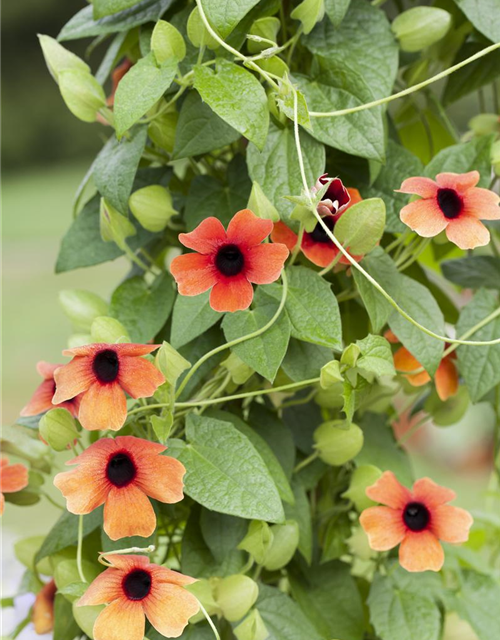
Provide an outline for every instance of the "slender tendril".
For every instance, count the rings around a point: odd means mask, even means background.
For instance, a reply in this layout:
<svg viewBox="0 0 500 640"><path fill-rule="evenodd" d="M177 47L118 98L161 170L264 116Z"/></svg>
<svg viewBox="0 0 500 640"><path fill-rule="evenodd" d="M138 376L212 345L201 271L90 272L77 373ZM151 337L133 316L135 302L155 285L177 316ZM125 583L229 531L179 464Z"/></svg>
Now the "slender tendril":
<svg viewBox="0 0 500 640"><path fill-rule="evenodd" d="M82 561L83 537L83 515L79 516L78 532L77 555L77 567L80 578L82 582L88 582L85 577L83 570Z"/></svg>

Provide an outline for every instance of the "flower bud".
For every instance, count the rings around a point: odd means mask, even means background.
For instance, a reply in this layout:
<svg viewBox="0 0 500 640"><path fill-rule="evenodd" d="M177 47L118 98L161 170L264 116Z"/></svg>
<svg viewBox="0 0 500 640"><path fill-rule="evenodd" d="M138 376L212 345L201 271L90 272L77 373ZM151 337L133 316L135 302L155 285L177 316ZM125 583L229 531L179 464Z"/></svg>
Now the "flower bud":
<svg viewBox="0 0 500 640"><path fill-rule="evenodd" d="M254 181L248 203L247 208L254 212L259 218L268 219L274 222L278 222L281 219L277 210L264 193L258 182Z"/></svg>
<svg viewBox="0 0 500 640"><path fill-rule="evenodd" d="M90 67L82 60L70 51L65 48L56 40L46 35L39 34L38 36L46 64L51 74L57 83L59 73L66 70L76 69L85 72L90 73Z"/></svg>
<svg viewBox="0 0 500 640"><path fill-rule="evenodd" d="M268 524L263 521L255 520L250 523L247 534L239 544L237 548L246 551L252 556L257 564L262 565L273 540L273 534Z"/></svg>
<svg viewBox="0 0 500 640"><path fill-rule="evenodd" d="M500 176L500 140L498 140L492 144L490 155L493 170L497 176Z"/></svg>
<svg viewBox="0 0 500 640"><path fill-rule="evenodd" d="M318 406L327 409L341 408L344 404L344 383L338 383L326 389L320 389L314 397L314 401Z"/></svg>
<svg viewBox="0 0 500 640"><path fill-rule="evenodd" d="M158 20L153 30L151 38L151 48L155 56L157 61L160 65L170 59L174 58L179 62L185 58L186 54L186 47L183 36L173 25L163 20Z"/></svg>
<svg viewBox="0 0 500 640"><path fill-rule="evenodd" d="M115 242L123 251L126 244L126 238L136 234L136 230L133 224L124 216L120 213L108 202L103 198L101 198L100 209L100 229L101 237L104 242Z"/></svg>
<svg viewBox="0 0 500 640"><path fill-rule="evenodd" d="M98 316L93 322L91 328L91 342L96 343L106 343L110 344L117 343L125 343L131 341L126 328L119 321L114 318L106 316Z"/></svg>
<svg viewBox="0 0 500 640"><path fill-rule="evenodd" d="M176 130L178 119L178 113L174 107L154 119L149 125L148 130L148 136L150 137L154 144L172 154L174 147Z"/></svg>
<svg viewBox="0 0 500 640"><path fill-rule="evenodd" d="M483 113L472 118L469 122L469 127L475 135L488 135L494 133L500 132L500 118L497 114L491 113Z"/></svg>
<svg viewBox="0 0 500 640"><path fill-rule="evenodd" d="M158 350L155 357L155 365L163 374L167 382L173 386L174 386L182 372L191 367L191 363L187 360L176 350L171 346L168 342L164 341Z"/></svg>
<svg viewBox="0 0 500 640"><path fill-rule="evenodd" d="M229 357L221 363L222 367L226 368L231 375L231 379L235 384L240 385L244 384L253 374L254 370L242 361L234 352L230 352Z"/></svg>
<svg viewBox="0 0 500 640"><path fill-rule="evenodd" d="M152 232L159 232L164 230L170 218L177 213L173 207L171 195L167 189L160 185L150 185L136 191L129 197L129 206L134 216L138 220L142 227Z"/></svg>
<svg viewBox="0 0 500 640"><path fill-rule="evenodd" d="M320 459L326 463L335 466L339 466L354 458L359 452L363 445L363 432L356 424L352 423L349 425L344 420L334 420L323 423L315 430L314 434L315 448L318 450Z"/></svg>
<svg viewBox="0 0 500 640"><path fill-rule="evenodd" d="M201 17L198 7L195 7L188 18L187 25L187 35L194 47L201 48L203 45L212 50L219 48L219 43L211 35L206 28Z"/></svg>
<svg viewBox="0 0 500 640"><path fill-rule="evenodd" d="M244 575L233 575L222 579L214 589L214 595L216 603L220 608L225 619L231 622L236 622L245 616L251 608L257 599L259 590L257 584L250 578Z"/></svg>
<svg viewBox="0 0 500 640"><path fill-rule="evenodd" d="M264 566L267 570L272 571L279 569L287 565L294 555L299 543L299 532L298 523L294 520L289 520L282 524L276 524L271 527L273 538L271 545L266 554L264 562Z"/></svg>
<svg viewBox="0 0 500 640"><path fill-rule="evenodd" d="M343 381L343 377L340 371L340 364L337 360L332 360L322 367L320 373L320 385L322 389L328 389Z"/></svg>
<svg viewBox="0 0 500 640"><path fill-rule="evenodd" d="M271 42L276 43L276 40L281 24L279 19L275 17L265 17L256 20L252 25L249 31L249 35L258 37L263 39L261 41L250 39L248 41L248 50L252 53L258 53L273 46Z"/></svg>
<svg viewBox="0 0 500 640"><path fill-rule="evenodd" d="M76 329L88 331L93 321L96 317L105 315L107 314L109 305L99 296L89 291L73 289L74 290L62 290L59 294L59 301L66 315L70 320Z"/></svg>
<svg viewBox="0 0 500 640"><path fill-rule="evenodd" d="M366 496L366 488L374 484L379 479L382 474L381 470L372 465L361 465L355 469L351 477L349 489L342 494L342 496L352 501L359 512L375 504L373 501Z"/></svg>
<svg viewBox="0 0 500 640"><path fill-rule="evenodd" d="M267 640L270 635L260 614L257 608L255 609L233 630L237 640Z"/></svg>
<svg viewBox="0 0 500 640"><path fill-rule="evenodd" d="M346 367L351 368L355 367L359 356L361 354L361 350L359 346L354 343L350 343L344 350L341 357L340 363Z"/></svg>
<svg viewBox="0 0 500 640"><path fill-rule="evenodd" d="M75 421L71 414L66 409L60 408L55 408L47 412L41 419L39 425L40 434L50 447L56 451L64 451L79 435Z"/></svg>
<svg viewBox="0 0 500 640"><path fill-rule="evenodd" d="M58 74L58 81L61 94L68 108L76 117L85 122L94 122L100 109L106 105L106 97L103 88L99 83L88 71L76 68L62 70Z"/></svg>
<svg viewBox="0 0 500 640"><path fill-rule="evenodd" d="M397 16L392 23L391 27L394 34L399 41L400 46L403 51L410 52L417 52L434 44L443 38L450 28L452 21L451 15L445 10L435 7L419 6L407 10Z"/></svg>
<svg viewBox="0 0 500 640"><path fill-rule="evenodd" d="M222 612L214 598L214 592L221 578L213 577L209 579L199 579L194 583L187 586L186 589L191 593L199 600L210 616L215 615L222 615ZM190 619L192 624L205 619L203 612L200 612Z"/></svg>

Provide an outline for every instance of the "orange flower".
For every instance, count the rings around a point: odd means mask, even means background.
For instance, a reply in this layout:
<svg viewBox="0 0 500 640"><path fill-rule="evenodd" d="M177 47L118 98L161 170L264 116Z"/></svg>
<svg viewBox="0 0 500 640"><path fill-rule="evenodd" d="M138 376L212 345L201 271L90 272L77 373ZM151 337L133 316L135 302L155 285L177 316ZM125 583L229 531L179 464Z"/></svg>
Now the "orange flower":
<svg viewBox="0 0 500 640"><path fill-rule="evenodd" d="M37 371L44 379L37 389L28 403L22 410L20 416L34 416L54 408L65 408L75 417L77 417L81 397L77 396L57 405L52 404L52 400L56 390L56 386L54 378L54 372L63 365L59 364L51 364L41 360L37 365Z"/></svg>
<svg viewBox="0 0 500 640"><path fill-rule="evenodd" d="M159 345L145 345L125 343L119 344L110 344L102 343L88 345L63 351L63 355L75 356L71 362L55 370L56 391L53 400L54 404L62 403L81 394L78 418L83 427L89 430L109 429L114 430L120 429L126 420L127 410L125 392L134 398L150 397L165 380L163 374L152 364L139 356L148 354L157 349Z"/></svg>
<svg viewBox="0 0 500 640"><path fill-rule="evenodd" d="M28 485L28 470L23 464L17 464L9 465L8 458L2 457L0 461L0 515L3 515L5 502L4 493L13 493L21 490Z"/></svg>
<svg viewBox="0 0 500 640"><path fill-rule="evenodd" d="M230 222L226 232L221 222L216 217L210 217L202 221L193 232L179 234L179 240L183 245L197 252L178 256L171 262L171 272L177 282L180 295L194 296L211 289L210 304L213 309L220 312L244 310L250 306L253 298L253 284L269 284L278 279L289 252L284 244L261 244L272 230L273 224L270 220L260 219L249 209L237 212Z"/></svg>
<svg viewBox="0 0 500 640"><path fill-rule="evenodd" d="M42 587L42 588L38 593L32 611L32 618L36 634L41 635L49 633L53 629L54 623L54 601L57 589L54 579L52 579Z"/></svg>
<svg viewBox="0 0 500 640"><path fill-rule="evenodd" d="M448 239L464 250L486 245L490 239L490 233L480 220L500 220L499 196L491 190L475 187L481 176L476 170L465 174L443 173L437 175L436 181L423 177L413 177L404 181L399 192L421 196L421 198L403 207L400 214L401 220L422 237L433 237L445 230Z"/></svg>
<svg viewBox="0 0 500 640"><path fill-rule="evenodd" d="M156 516L148 496L161 502L171 504L183 500L183 477L186 469L179 461L171 457L159 455L166 450L166 446L131 436L119 436L115 438L104 438L92 444L81 454L66 463L68 465L79 464L76 469L58 474L54 479L54 484L66 498L68 511L75 514L87 514L104 503L104 529L108 536L113 540L136 535L147 537L154 532L156 525Z"/></svg>
<svg viewBox="0 0 500 640"><path fill-rule="evenodd" d="M345 188L340 178L335 178L330 184L326 193L317 208L318 212L322 217L328 228L333 231L335 224L344 212L352 205L362 200L358 189ZM301 249L305 256L314 264L321 267L326 267L338 256L339 250L328 236L319 221L311 233L305 232L302 239ZM298 236L282 222L278 222L274 226L271 236L273 242L280 242L285 244L291 252L297 244ZM330 178L325 174L318 179L313 191L319 190ZM343 254L339 261L343 264L350 264ZM359 262L363 256L351 256Z"/></svg>
<svg viewBox="0 0 500 640"><path fill-rule="evenodd" d="M150 563L148 557L131 555L103 555L102 557L112 565L97 577L77 603L80 606L109 604L96 619L93 630L94 640L142 640L145 634L145 621L146 617L159 633L168 638L175 638L181 635L190 618L199 611L199 603L195 596L183 588L197 580L162 566Z"/></svg>
<svg viewBox="0 0 500 640"><path fill-rule="evenodd" d="M399 559L401 566L412 573L426 570L439 571L444 563L444 551L438 540L451 543L462 543L467 541L470 528L473 522L472 516L463 509L445 504L457 496L452 490L441 487L428 478L419 479L413 485L412 491L401 485L391 471L385 471L375 484L366 489L366 494L370 499L388 506L375 506L364 510L360 517L360 523L368 536L370 547L377 551L387 551L400 544Z"/></svg>

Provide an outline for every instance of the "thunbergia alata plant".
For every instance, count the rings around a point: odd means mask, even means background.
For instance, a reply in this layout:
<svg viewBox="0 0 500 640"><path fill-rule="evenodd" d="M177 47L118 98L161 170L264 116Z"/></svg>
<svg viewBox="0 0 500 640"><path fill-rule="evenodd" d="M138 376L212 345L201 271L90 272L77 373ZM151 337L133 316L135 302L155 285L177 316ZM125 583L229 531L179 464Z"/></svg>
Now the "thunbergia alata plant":
<svg viewBox="0 0 500 640"><path fill-rule="evenodd" d="M60 364L38 363L43 380L14 426L4 429L1 476L4 499L23 506L50 499L63 513L45 538L19 540L14 551L27 568L17 595L35 593L33 608L11 637L32 621L37 634L53 631L54 640L159 640L163 638L246 640L450 640L450 624L458 616L478 640L499 639L500 566L499 471L500 372L499 99L500 12L497 2L446 1L441 8L359 0L92 0L53 37L40 35L43 56L69 110L107 140L77 190L73 220L62 242L55 269L59 273L122 258L123 279L106 301L89 290L62 290L61 305L74 326ZM486 500L477 494L474 514L451 504L457 494L417 472L411 442L424 440L418 466L443 479L448 456L429 441L428 423L452 428L479 401L497 421L483 464L491 477ZM445 108L473 91L497 113L478 113L460 138ZM88 62L66 49L66 43L82 38L91 42Z"/></svg>

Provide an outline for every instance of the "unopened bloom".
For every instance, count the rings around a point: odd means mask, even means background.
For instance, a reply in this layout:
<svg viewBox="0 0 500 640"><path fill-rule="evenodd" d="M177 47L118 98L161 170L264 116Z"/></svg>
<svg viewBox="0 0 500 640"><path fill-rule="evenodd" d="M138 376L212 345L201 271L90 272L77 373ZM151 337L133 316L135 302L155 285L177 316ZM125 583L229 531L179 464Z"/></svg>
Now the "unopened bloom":
<svg viewBox="0 0 500 640"><path fill-rule="evenodd" d="M165 380L163 374L151 363L141 357L157 349L159 345L146 345L126 343L114 344L99 343L74 348L63 351L63 355L74 356L71 362L55 370L56 391L52 401L55 405L81 394L78 418L84 428L90 430L108 429L117 430L121 428L126 420L127 410L125 392L134 398L150 397Z"/></svg>
<svg viewBox="0 0 500 640"><path fill-rule="evenodd" d="M491 190L475 187L481 177L478 171L472 171L464 174L448 173L437 174L436 181L425 177L412 177L404 181L398 192L417 195L422 198L410 203L401 209L400 216L402 221L422 237L434 237L445 229L448 240L464 250L486 245L490 240L490 232L480 220L500 220L499 196Z"/></svg>
<svg viewBox="0 0 500 640"><path fill-rule="evenodd" d="M344 212L351 206L362 200L359 190L345 187L338 177L331 181L326 192L317 207L317 211L330 231L334 230L335 224ZM314 264L321 267L326 267L338 256L339 250L327 234L322 225L318 222L312 232L304 232L301 245L301 249L305 256ZM271 236L273 242L283 242L291 252L298 242L298 235L281 221L275 224ZM325 173L318 180L312 191L317 191L331 179ZM343 254L338 261L343 264L350 264L348 259ZM355 260L360 260L362 256L352 256Z"/></svg>
<svg viewBox="0 0 500 640"><path fill-rule="evenodd" d="M2 457L0 461L0 515L3 514L5 502L4 493L13 493L21 490L27 486L29 481L28 474L28 470L23 464L9 464L8 458Z"/></svg>
<svg viewBox="0 0 500 640"><path fill-rule="evenodd" d="M119 436L115 438L104 438L92 444L80 455L65 464L71 465L78 464L76 469L58 474L54 479L54 484L66 498L68 511L75 514L87 514L104 503L104 530L112 540L135 535L147 537L154 532L156 525L156 516L149 498L170 504L183 500L183 479L185 469L181 462L171 457L159 455L167 449L163 445L131 436Z"/></svg>
<svg viewBox="0 0 500 640"><path fill-rule="evenodd" d="M41 360L37 365L37 371L44 379L37 389L28 403L22 410L20 416L34 416L54 408L63 408L68 410L74 417L78 417L78 411L81 399L77 396L69 399L57 405L53 404L52 400L56 390L56 384L54 378L54 372L63 364L52 364Z"/></svg>
<svg viewBox="0 0 500 640"><path fill-rule="evenodd" d="M146 617L157 631L166 638L175 638L181 635L190 618L199 611L199 603L195 596L183 588L197 580L162 566L150 563L148 557L135 555L111 555L102 556L111 566L97 577L77 603L78 607L107 604L106 608L99 614L94 624L93 633L94 640L142 640L145 634L145 621Z"/></svg>
<svg viewBox="0 0 500 640"><path fill-rule="evenodd" d="M181 295L194 296L211 289L210 304L213 309L220 312L244 310L250 306L253 298L253 284L269 284L278 279L289 252L284 244L261 244L273 229L272 220L258 218L252 211L246 209L236 213L230 222L226 232L221 222L216 217L210 217L202 221L194 231L179 235L179 241L185 246L197 252L176 257L171 264L171 272L177 283Z"/></svg>
<svg viewBox="0 0 500 640"><path fill-rule="evenodd" d="M54 628L54 601L57 589L54 579L52 579L42 587L36 596L35 602L33 606L32 615L32 619L36 634L41 635L48 633Z"/></svg>
<svg viewBox="0 0 500 640"><path fill-rule="evenodd" d="M363 511L360 517L360 523L368 536L370 547L377 551L387 551L399 545L399 560L402 567L411 572L418 572L428 570L439 571L444 563L444 551L439 541L454 543L462 543L467 541L470 528L473 522L472 516L463 509L445 504L455 498L456 494L451 490L438 485L428 478L419 479L413 485L412 491L401 485L391 471L386 471L376 483L366 489L366 494L369 498L386 506L371 507Z"/></svg>

